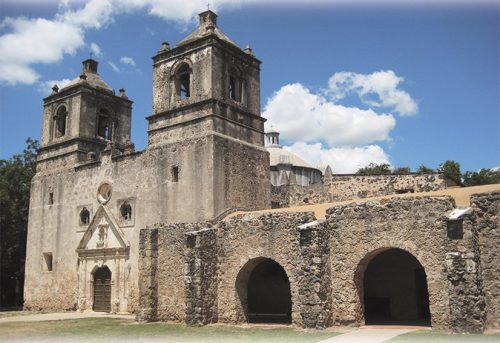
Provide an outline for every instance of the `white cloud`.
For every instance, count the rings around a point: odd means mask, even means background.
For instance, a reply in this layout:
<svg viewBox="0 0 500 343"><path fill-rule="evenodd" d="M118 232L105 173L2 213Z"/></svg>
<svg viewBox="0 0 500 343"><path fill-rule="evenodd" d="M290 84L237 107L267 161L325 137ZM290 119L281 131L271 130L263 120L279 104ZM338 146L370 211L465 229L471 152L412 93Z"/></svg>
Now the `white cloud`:
<svg viewBox="0 0 500 343"><path fill-rule="evenodd" d="M115 15L128 10L148 10L150 14L159 16L165 19L188 22L199 12L205 8L206 1L162 0L92 0L81 2L74 2L64 1L60 3L59 11L53 19L20 17L14 18L7 17L0 24L0 28L7 32L0 36L0 84L14 85L19 83L24 84L34 84L41 76L35 71L35 65L41 63L45 64L54 63L62 60L66 54L72 55L79 49L85 46L85 32L90 29L99 29L112 22ZM70 8L70 4L77 4L78 8ZM92 51L97 47L91 44L90 47Z"/></svg>
<svg viewBox="0 0 500 343"><path fill-rule="evenodd" d="M89 0L82 9L74 10L68 10L56 16L56 20L63 22L70 23L75 26L83 28L91 28L98 29L112 21L112 16L114 8L112 2L108 0Z"/></svg>
<svg viewBox="0 0 500 343"><path fill-rule="evenodd" d="M332 146L350 146L363 145L378 141L388 140L390 131L395 127L395 118L390 114L378 114L371 109L365 110L354 107L347 107L333 103L321 95L312 93L300 83L285 85L268 100L263 114L268 120L267 124L280 131L287 140L309 142L323 141Z"/></svg>
<svg viewBox="0 0 500 343"><path fill-rule="evenodd" d="M336 72L329 80L329 87L327 91L336 100L342 99L350 93L355 92L366 104L376 107L393 108L394 111L402 115L415 115L418 111L418 105L407 92L398 89L399 84L403 82L403 78L398 76L391 70L375 72L371 74L362 74L350 72ZM367 98L370 96L375 96L377 100L371 100Z"/></svg>
<svg viewBox="0 0 500 343"><path fill-rule="evenodd" d="M129 65L132 66L136 66L136 63L133 58L126 56L124 56L120 58L120 62L123 64Z"/></svg>
<svg viewBox="0 0 500 343"><path fill-rule="evenodd" d="M21 17L4 19L0 25L3 29L7 29L10 31L0 36L0 83L13 85L19 83L32 84L38 80L39 76L33 67L34 64L43 63L53 63L62 60L65 54L74 54L76 50L84 46L84 37L85 29L92 28L99 28L111 20L111 3L106 0L91 0L78 10L67 10L59 14L52 20L41 18L29 18Z"/></svg>
<svg viewBox="0 0 500 343"><path fill-rule="evenodd" d="M90 45L90 50L93 55L97 57L102 57L102 52L100 48L96 43L92 42Z"/></svg>
<svg viewBox="0 0 500 343"><path fill-rule="evenodd" d="M113 62L109 61L108 62L109 66L116 72L119 72L120 70Z"/></svg>
<svg viewBox="0 0 500 343"><path fill-rule="evenodd" d="M390 164L389 157L379 145L371 145L359 147L347 148L324 148L321 143L316 143L310 144L303 142L296 142L292 145L283 147L296 154L308 162L313 166L318 167L325 167L330 164L333 172L339 174L354 173L360 168L364 167L370 163L386 163Z"/></svg>
<svg viewBox="0 0 500 343"><path fill-rule="evenodd" d="M67 85L72 80L64 78L66 79L58 80L50 80L38 83L38 88L41 93L49 95L52 91L52 86L57 85L59 89L60 89Z"/></svg>

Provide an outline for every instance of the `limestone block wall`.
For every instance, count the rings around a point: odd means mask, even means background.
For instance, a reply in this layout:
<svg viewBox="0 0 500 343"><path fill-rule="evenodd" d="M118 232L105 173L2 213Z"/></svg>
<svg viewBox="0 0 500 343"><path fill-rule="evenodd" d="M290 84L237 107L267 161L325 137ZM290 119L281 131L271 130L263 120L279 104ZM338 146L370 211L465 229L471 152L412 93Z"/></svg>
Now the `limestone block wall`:
<svg viewBox="0 0 500 343"><path fill-rule="evenodd" d="M481 273L486 305L486 309L487 315L485 324L487 329L500 329L500 223L500 192L492 192L490 193L478 194L471 196L471 203L474 210L474 224L477 228L478 232L478 239L480 254Z"/></svg>

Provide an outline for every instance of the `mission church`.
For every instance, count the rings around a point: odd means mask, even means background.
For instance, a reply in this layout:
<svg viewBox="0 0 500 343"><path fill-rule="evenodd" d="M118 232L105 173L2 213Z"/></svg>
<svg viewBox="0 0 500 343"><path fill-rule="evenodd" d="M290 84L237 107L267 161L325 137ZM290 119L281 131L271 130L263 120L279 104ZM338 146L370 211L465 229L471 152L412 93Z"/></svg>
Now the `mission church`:
<svg viewBox="0 0 500 343"><path fill-rule="evenodd" d="M458 209L452 197L403 197L332 206L322 218L309 211L254 211L312 202L311 193L320 202L446 188L441 175L364 178L334 176L329 168L323 173L280 147L277 132L264 133L265 120L260 114L260 63L249 46L242 50L217 27L217 15L209 10L201 13L197 29L173 47L165 42L153 58L153 110L148 118L148 148L136 152L130 139L132 102L121 88L117 94L99 75L97 60L84 60L82 73L60 90L56 85L44 100L42 138L31 190L25 285L25 309L97 311L137 314L138 321L176 321L191 324L261 322L289 323L303 327L324 328L333 325L361 325L365 323L413 323L458 331L477 332L500 326L498 296L498 211L500 192L473 195L469 208Z"/></svg>

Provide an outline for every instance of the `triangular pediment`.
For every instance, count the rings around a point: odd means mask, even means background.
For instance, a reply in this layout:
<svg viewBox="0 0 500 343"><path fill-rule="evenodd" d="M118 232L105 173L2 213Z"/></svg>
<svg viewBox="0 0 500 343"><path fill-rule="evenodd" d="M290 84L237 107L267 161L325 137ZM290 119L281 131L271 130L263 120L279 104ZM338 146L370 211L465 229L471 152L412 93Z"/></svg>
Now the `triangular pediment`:
<svg viewBox="0 0 500 343"><path fill-rule="evenodd" d="M110 212L105 206L101 205L97 210L88 228L85 232L78 246L77 251L86 250L117 249L127 249L130 245L123 232L119 227L116 220L115 220Z"/></svg>

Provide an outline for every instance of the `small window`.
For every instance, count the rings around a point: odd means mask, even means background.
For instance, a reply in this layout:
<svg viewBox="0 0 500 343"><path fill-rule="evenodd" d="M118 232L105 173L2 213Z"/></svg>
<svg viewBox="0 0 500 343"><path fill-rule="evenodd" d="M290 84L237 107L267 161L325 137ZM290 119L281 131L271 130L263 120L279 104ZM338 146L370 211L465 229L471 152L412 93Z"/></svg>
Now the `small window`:
<svg viewBox="0 0 500 343"><path fill-rule="evenodd" d="M111 140L112 138L112 132L111 121L110 117L107 112L108 111L102 110L101 109L98 115L97 134L100 137L106 140Z"/></svg>
<svg viewBox="0 0 500 343"><path fill-rule="evenodd" d="M111 185L107 183L104 183L99 186L97 194L97 199L99 203L103 204L107 203L110 199L112 194L112 189Z"/></svg>
<svg viewBox="0 0 500 343"><path fill-rule="evenodd" d="M186 241L186 247L189 248L195 248L196 244L196 236L194 235L188 235Z"/></svg>
<svg viewBox="0 0 500 343"><path fill-rule="evenodd" d="M53 205L54 203L54 194L55 193L51 192L49 194L49 205Z"/></svg>
<svg viewBox="0 0 500 343"><path fill-rule="evenodd" d="M177 70L175 77L175 85L177 94L180 99L186 99L190 97L190 70L188 63L183 63Z"/></svg>
<svg viewBox="0 0 500 343"><path fill-rule="evenodd" d="M236 77L232 76L231 76L229 80L229 98L235 101L240 102L241 100L241 82Z"/></svg>
<svg viewBox="0 0 500 343"><path fill-rule="evenodd" d="M131 205L127 202L125 202L121 205L120 210L120 212L122 219L126 221L130 221L132 218L132 209Z"/></svg>
<svg viewBox="0 0 500 343"><path fill-rule="evenodd" d="M81 211L80 214L80 225L88 225L90 221L90 213L87 208L84 207Z"/></svg>
<svg viewBox="0 0 500 343"><path fill-rule="evenodd" d="M171 174L172 182L178 182L179 180L179 167L177 166L173 166L172 169Z"/></svg>
<svg viewBox="0 0 500 343"><path fill-rule="evenodd" d="M300 246L306 246L311 244L312 240L312 232L310 229L307 229L300 231Z"/></svg>
<svg viewBox="0 0 500 343"><path fill-rule="evenodd" d="M447 227L447 235L449 239L455 240L459 239L463 239L463 220L459 219L457 220L448 220Z"/></svg>
<svg viewBox="0 0 500 343"><path fill-rule="evenodd" d="M233 68L232 67L229 71L228 90L228 98L234 101L238 102L242 102L243 86L243 82L240 76L239 77L240 73L237 69Z"/></svg>
<svg viewBox="0 0 500 343"><path fill-rule="evenodd" d="M45 265L45 271L52 271L53 269L53 259L52 252L47 252L43 253L43 254Z"/></svg>
<svg viewBox="0 0 500 343"><path fill-rule="evenodd" d="M62 107L58 109L57 113L54 118L55 130L55 138L59 138L65 136L66 132L66 127L67 111L65 107Z"/></svg>

